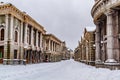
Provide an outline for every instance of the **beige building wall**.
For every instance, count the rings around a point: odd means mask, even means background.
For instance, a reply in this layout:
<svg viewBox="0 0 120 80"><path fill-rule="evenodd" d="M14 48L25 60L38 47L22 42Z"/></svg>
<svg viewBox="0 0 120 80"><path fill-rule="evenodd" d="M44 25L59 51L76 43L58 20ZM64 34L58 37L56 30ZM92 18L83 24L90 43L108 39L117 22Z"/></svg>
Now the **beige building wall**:
<svg viewBox="0 0 120 80"><path fill-rule="evenodd" d="M22 12L13 5L8 3L8 4L1 3L0 8L0 29L4 28L4 40L0 40L0 51L2 55L1 60L2 60L1 63L8 64L15 64L19 62L21 62L21 63L26 60L27 60L27 63L35 63L40 62L40 57L43 48L42 41L43 41L42 38L44 37L42 37L46 32L42 26L34 20L28 15L26 13ZM38 55L39 57L37 57Z"/></svg>

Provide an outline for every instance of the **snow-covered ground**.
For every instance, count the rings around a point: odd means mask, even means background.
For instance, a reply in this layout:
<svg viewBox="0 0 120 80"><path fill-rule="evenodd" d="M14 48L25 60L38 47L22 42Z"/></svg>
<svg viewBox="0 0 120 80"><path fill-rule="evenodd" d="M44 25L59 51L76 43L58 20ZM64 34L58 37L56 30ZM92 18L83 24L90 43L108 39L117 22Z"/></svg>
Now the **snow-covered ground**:
<svg viewBox="0 0 120 80"><path fill-rule="evenodd" d="M64 61L53 63L44 63L29 65L24 66L24 65L11 66L9 65L0 65L0 80L120 80L120 70L114 70L112 71L108 69L104 69L98 68L100 69L90 66L77 62L76 62L73 60L66 60L68 61Z"/></svg>

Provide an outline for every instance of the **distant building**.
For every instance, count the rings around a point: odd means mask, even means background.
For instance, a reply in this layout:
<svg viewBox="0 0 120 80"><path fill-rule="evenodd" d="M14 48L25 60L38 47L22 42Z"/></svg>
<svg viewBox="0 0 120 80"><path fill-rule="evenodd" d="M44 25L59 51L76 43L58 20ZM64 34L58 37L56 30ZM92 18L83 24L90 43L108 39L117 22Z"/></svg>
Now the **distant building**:
<svg viewBox="0 0 120 80"><path fill-rule="evenodd" d="M71 52L66 46L65 40L63 43L62 41L62 60L66 60L70 59L70 52Z"/></svg>
<svg viewBox="0 0 120 80"><path fill-rule="evenodd" d="M76 49L75 47L74 54L74 60L76 61L80 61L80 56L81 58L80 53L81 55L80 51L80 47L79 45Z"/></svg>
<svg viewBox="0 0 120 80"><path fill-rule="evenodd" d="M84 33L82 37L81 38L80 42L78 43L78 47L76 48L74 52L75 52L75 60L88 64L93 65L95 64L95 28L91 30L88 30L90 29L86 27L84 30Z"/></svg>
<svg viewBox="0 0 120 80"><path fill-rule="evenodd" d="M61 51L62 47L62 41L60 40L52 34L46 34L44 37L45 42L45 46L44 57L44 61L51 62L53 62L60 61L62 57L61 52L62 54L62 49Z"/></svg>

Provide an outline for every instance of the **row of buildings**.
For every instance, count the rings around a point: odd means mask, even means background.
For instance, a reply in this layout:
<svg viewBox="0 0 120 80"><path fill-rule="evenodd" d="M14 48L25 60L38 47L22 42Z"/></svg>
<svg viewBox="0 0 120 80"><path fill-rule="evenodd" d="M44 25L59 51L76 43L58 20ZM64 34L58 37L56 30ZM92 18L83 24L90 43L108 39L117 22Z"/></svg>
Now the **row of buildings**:
<svg viewBox="0 0 120 80"><path fill-rule="evenodd" d="M120 69L120 0L95 0L95 3L91 11L91 14L93 18L94 24L96 25L95 36L96 37L95 40L95 62L94 60L96 67L106 67L112 69Z"/></svg>
<svg viewBox="0 0 120 80"><path fill-rule="evenodd" d="M74 52L74 54L75 58L73 58L77 61L81 61L79 62L85 63L89 65L95 65L95 27L92 27L94 28L90 27L86 27L84 30L83 35L81 37L80 42L79 40L78 45ZM91 29L89 28L93 28Z"/></svg>
<svg viewBox="0 0 120 80"><path fill-rule="evenodd" d="M0 63L7 64L15 64L32 63L37 63L45 61L46 62L54 62L59 61L63 59L68 59L70 58L69 53L70 53L67 47L66 48L66 43L63 41L62 41L52 34L47 34L46 31L43 26L42 26L38 23L32 18L27 14L24 12L22 12L13 5L9 3L4 4L6 3L1 2L0 5Z"/></svg>

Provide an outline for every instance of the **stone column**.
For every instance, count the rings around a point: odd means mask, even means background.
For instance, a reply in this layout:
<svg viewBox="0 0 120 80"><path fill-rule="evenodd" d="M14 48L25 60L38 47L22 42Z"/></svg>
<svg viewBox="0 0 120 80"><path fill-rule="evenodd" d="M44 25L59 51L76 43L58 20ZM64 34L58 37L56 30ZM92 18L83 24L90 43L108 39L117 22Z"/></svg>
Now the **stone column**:
<svg viewBox="0 0 120 80"><path fill-rule="evenodd" d="M23 38L23 22L21 21L20 34L20 50L19 55L20 53L20 59L24 59L23 56L24 51L23 44L23 40L22 42Z"/></svg>
<svg viewBox="0 0 120 80"><path fill-rule="evenodd" d="M119 22L118 11L116 11L113 17L114 22L113 20L114 30L113 28L114 32L113 31L114 35L114 44L113 42L114 46L114 58L118 63L120 61L120 57L119 59L120 53L119 55L120 48L118 36L119 30Z"/></svg>
<svg viewBox="0 0 120 80"><path fill-rule="evenodd" d="M53 45L53 52L54 50L54 41L52 47Z"/></svg>
<svg viewBox="0 0 120 80"><path fill-rule="evenodd" d="M51 41L51 45L52 49L51 51L53 51L53 41Z"/></svg>
<svg viewBox="0 0 120 80"><path fill-rule="evenodd" d="M27 45L28 47L27 40L27 33L28 23L23 23L25 24L24 27L25 31L24 29L25 33L24 31L24 48L25 50L24 59L26 59L27 51ZM29 63L29 58L28 61ZM29 57L29 54L28 55Z"/></svg>
<svg viewBox="0 0 120 80"><path fill-rule="evenodd" d="M8 45L8 33L9 29L8 31L9 25L10 23L9 22L10 18L8 14L6 14L5 17L5 24L6 22L5 27L5 36L4 40L5 38L4 47L4 59L8 59L9 58Z"/></svg>
<svg viewBox="0 0 120 80"><path fill-rule="evenodd" d="M40 36L40 47L42 50L43 45L42 47L42 42L43 36L41 31Z"/></svg>
<svg viewBox="0 0 120 80"><path fill-rule="evenodd" d="M33 37L33 27L31 27L31 46L33 47L34 46Z"/></svg>
<svg viewBox="0 0 120 80"><path fill-rule="evenodd" d="M28 23L25 23L25 33L24 40L24 44L27 45L27 33Z"/></svg>
<svg viewBox="0 0 120 80"><path fill-rule="evenodd" d="M113 49L114 51L114 36L113 32L114 28L113 21L113 17L114 11L109 11L106 13L107 19L107 57L108 59L106 61L107 63L111 62L109 63L113 62L111 63L116 62L113 55L114 54Z"/></svg>
<svg viewBox="0 0 120 80"><path fill-rule="evenodd" d="M54 45L54 51L56 50L56 46L55 48L56 44L55 42Z"/></svg>
<svg viewBox="0 0 120 80"><path fill-rule="evenodd" d="M49 40L48 47L49 45L48 49L50 52L50 38Z"/></svg>
<svg viewBox="0 0 120 80"><path fill-rule="evenodd" d="M55 43L53 43L53 51L55 51Z"/></svg>
<svg viewBox="0 0 120 80"><path fill-rule="evenodd" d="M36 30L36 47L38 47L38 30Z"/></svg>
<svg viewBox="0 0 120 80"><path fill-rule="evenodd" d="M14 28L13 30L14 25L12 24L14 24L13 19L14 21L14 18L11 14L10 19L10 30L8 36L9 34L10 47L10 59L14 59L14 46L13 48L14 44L14 34L13 36L14 32Z"/></svg>
<svg viewBox="0 0 120 80"><path fill-rule="evenodd" d="M38 53L38 30L36 30L36 48L37 46L36 50L37 49L35 53L36 56L34 57L37 59L35 59L37 63L38 59L38 55L37 57Z"/></svg>
<svg viewBox="0 0 120 80"><path fill-rule="evenodd" d="M30 57L30 63L32 63L32 58L34 53L33 48L34 50L34 43L33 38L34 38L33 35L33 27L31 25L31 44ZM35 40L36 39L34 39L34 40Z"/></svg>
<svg viewBox="0 0 120 80"><path fill-rule="evenodd" d="M96 24L96 35L95 36L96 40L95 38L96 42L96 49L95 62L98 63L102 60L100 60L101 48L101 41L100 36L101 38L100 31L100 23L98 21Z"/></svg>

